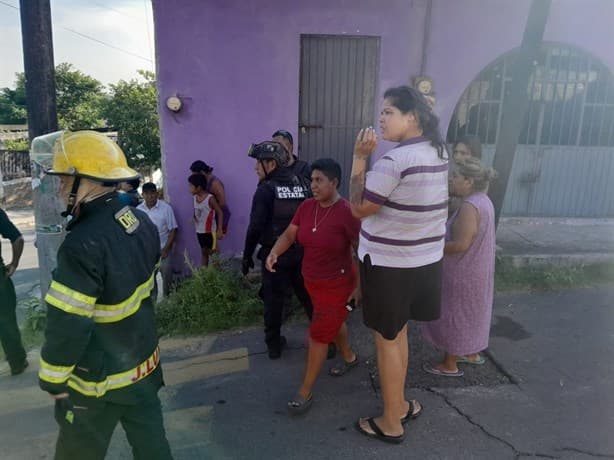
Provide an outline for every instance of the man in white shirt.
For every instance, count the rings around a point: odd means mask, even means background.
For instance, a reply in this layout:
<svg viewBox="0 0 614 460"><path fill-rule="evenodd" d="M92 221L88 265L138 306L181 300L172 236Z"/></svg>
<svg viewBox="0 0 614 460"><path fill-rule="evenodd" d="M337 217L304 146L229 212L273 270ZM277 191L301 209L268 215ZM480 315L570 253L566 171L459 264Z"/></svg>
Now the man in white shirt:
<svg viewBox="0 0 614 460"><path fill-rule="evenodd" d="M149 182L142 185L142 194L144 201L136 208L145 212L158 229L161 247L161 251L160 272L162 276L163 294L165 296L169 295L172 278L172 270L169 256L172 250L178 226L171 206L163 200L158 199L158 193L155 183Z"/></svg>

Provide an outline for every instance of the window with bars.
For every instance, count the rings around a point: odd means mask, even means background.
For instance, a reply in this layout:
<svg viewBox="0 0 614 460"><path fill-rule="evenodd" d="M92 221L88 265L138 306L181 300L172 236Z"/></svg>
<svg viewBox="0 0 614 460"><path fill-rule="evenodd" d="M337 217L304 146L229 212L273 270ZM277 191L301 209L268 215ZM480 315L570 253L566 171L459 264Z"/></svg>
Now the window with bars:
<svg viewBox="0 0 614 460"><path fill-rule="evenodd" d="M544 45L536 62L528 84L529 106L519 140L520 144L537 145L600 146L614 146L614 77L609 69L598 60L573 47L557 45ZM509 94L510 78L508 74L511 62L517 56L514 51L502 57L481 72L463 93L450 123L447 138L450 143L464 135L477 135L484 144L495 144L501 121L501 108L505 97Z"/></svg>

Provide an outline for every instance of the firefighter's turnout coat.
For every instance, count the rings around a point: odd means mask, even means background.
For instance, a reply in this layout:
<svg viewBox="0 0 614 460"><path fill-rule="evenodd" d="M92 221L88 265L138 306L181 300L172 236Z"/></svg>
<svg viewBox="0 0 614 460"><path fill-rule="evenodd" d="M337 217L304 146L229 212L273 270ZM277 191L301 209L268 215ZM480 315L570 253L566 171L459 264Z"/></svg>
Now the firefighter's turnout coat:
<svg viewBox="0 0 614 460"><path fill-rule="evenodd" d="M162 384L162 373L159 363L159 350L155 326L153 302L150 296L155 283L155 269L160 256L159 236L155 226L143 212L122 204L114 191L82 205L78 217L69 223L67 235L58 252L57 267L45 300L47 304L47 322L44 345L41 352L39 379L42 390L55 394L67 391L124 404L136 404L156 393Z"/></svg>

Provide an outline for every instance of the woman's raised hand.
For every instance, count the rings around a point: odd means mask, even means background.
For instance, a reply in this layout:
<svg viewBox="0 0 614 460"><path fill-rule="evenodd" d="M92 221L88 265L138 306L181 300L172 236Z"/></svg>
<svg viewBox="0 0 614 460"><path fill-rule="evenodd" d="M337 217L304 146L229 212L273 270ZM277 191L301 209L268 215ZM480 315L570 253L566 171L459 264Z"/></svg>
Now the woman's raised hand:
<svg viewBox="0 0 614 460"><path fill-rule="evenodd" d="M354 150L354 156L362 158L366 158L372 154L375 150L377 145L377 136L374 128L370 127L359 130L355 143Z"/></svg>
<svg viewBox="0 0 614 460"><path fill-rule="evenodd" d="M268 271L273 272L277 271L273 268L277 261L277 254L276 254L271 251L267 257L265 264Z"/></svg>

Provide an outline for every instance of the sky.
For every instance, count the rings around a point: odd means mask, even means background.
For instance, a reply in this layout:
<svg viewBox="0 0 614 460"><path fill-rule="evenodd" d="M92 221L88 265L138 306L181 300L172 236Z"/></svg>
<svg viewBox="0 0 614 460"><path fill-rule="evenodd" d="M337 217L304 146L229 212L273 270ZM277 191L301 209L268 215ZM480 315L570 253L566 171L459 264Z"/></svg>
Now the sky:
<svg viewBox="0 0 614 460"><path fill-rule="evenodd" d="M136 71L142 69L154 71L154 38L151 0L50 0L53 29L54 61L56 65L63 62L72 63L76 68L106 84L138 77ZM19 0L0 0L0 87L14 87L15 73L23 71L22 45L19 6Z"/></svg>

